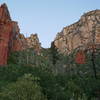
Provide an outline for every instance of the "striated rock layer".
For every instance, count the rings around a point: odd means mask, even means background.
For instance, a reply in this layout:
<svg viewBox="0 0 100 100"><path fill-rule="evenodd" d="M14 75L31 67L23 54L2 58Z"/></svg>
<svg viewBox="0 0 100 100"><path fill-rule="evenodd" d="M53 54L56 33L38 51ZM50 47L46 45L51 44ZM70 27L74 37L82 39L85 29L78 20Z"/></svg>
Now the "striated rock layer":
<svg viewBox="0 0 100 100"><path fill-rule="evenodd" d="M72 52L73 50L77 48L84 49L89 48L89 46L94 45L98 47L100 47L100 10L93 10L95 11L91 11L83 15L79 21L69 26L63 28L63 30L59 33L57 35L54 41L54 44L56 48L57 48L59 52L68 54Z"/></svg>
<svg viewBox="0 0 100 100"><path fill-rule="evenodd" d="M0 65L5 65L7 64L7 60L9 55L11 51L19 51L29 48L34 48L38 54L40 52L41 46L39 42L39 40L36 34L35 35L31 35L29 38L25 38L23 34L20 34L20 32L17 22L11 20L11 18L7 7L6 4L4 4L0 6Z"/></svg>

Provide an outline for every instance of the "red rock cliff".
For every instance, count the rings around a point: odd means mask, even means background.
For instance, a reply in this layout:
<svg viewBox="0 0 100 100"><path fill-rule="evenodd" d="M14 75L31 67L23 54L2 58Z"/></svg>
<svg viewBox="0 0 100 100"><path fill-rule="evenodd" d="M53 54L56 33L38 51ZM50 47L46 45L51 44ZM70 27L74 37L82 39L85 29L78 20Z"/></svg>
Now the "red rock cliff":
<svg viewBox="0 0 100 100"><path fill-rule="evenodd" d="M29 48L34 48L34 50L38 53L39 53L41 48L41 43L40 45L39 40L36 34L29 36L31 37L25 38L23 34L20 34L20 32L19 28L17 24L17 22L11 20L11 18L7 7L6 4L4 4L0 6L0 65L5 65L7 64L7 60L9 55L11 51L19 51Z"/></svg>
<svg viewBox="0 0 100 100"><path fill-rule="evenodd" d="M18 33L19 33L19 29L17 23L17 22L12 21L7 7L6 4L4 4L0 6L0 65L4 65L7 64L8 55L9 55L11 48L12 50L13 43L14 37L15 39Z"/></svg>

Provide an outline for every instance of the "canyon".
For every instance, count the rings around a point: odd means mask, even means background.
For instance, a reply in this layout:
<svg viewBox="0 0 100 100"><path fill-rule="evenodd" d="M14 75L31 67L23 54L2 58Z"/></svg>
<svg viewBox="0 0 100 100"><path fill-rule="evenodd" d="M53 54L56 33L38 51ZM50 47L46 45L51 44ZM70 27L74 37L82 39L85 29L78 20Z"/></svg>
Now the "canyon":
<svg viewBox="0 0 100 100"><path fill-rule="evenodd" d="M57 34L56 37L53 42L52 42L55 47L56 48L58 52L65 54L69 54L74 50L78 48L80 50L85 50L95 48L100 48L100 10L95 10L84 14L85 15L82 15L79 21L69 26L63 28L62 31ZM8 58L10 54L10 52L19 51L21 51L29 48L33 48L36 53L39 54L40 54L42 48L37 34L31 34L30 37L26 37L22 34L20 33L20 29L18 25L18 22L14 21L12 21L8 8L6 4L2 4L0 7L0 65L6 65L7 63Z"/></svg>

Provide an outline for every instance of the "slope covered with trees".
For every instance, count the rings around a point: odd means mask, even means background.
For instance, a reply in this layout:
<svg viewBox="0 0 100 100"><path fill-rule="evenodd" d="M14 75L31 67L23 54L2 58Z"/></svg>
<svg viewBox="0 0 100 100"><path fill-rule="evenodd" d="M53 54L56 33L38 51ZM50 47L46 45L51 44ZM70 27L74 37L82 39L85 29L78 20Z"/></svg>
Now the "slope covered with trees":
<svg viewBox="0 0 100 100"><path fill-rule="evenodd" d="M97 78L95 78L94 71L91 58L91 52L86 53L85 63L84 64L80 64L76 63L75 58L76 51L73 51L73 53L67 56L60 54L55 50L51 48L47 49L42 49L42 51L41 55L37 55L32 49L25 50L20 52L12 52L12 53L9 58L9 64L6 66L0 67L0 96L1 100L99 100L100 98L100 63L99 61L100 57L100 53L98 49L96 54L95 54L96 74Z"/></svg>

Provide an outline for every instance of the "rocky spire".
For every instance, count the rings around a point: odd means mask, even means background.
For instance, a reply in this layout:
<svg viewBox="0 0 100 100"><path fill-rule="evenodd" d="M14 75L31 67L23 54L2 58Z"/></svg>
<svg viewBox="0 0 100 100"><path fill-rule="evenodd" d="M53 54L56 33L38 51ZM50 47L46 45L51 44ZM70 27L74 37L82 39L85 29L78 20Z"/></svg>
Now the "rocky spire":
<svg viewBox="0 0 100 100"><path fill-rule="evenodd" d="M7 5L5 3L1 5L0 8L0 22L4 22L11 21L11 19Z"/></svg>
<svg viewBox="0 0 100 100"><path fill-rule="evenodd" d="M8 57L13 46L13 42L15 41L13 41L19 32L19 28L18 27L17 22L15 22L11 20L9 12L7 7L6 4L4 4L0 6L0 65L4 65L7 64Z"/></svg>
<svg viewBox="0 0 100 100"><path fill-rule="evenodd" d="M27 42L28 48L34 48L34 49L38 54L40 52L41 48L41 43L39 41L38 35L36 34L31 34L30 37L26 38Z"/></svg>

